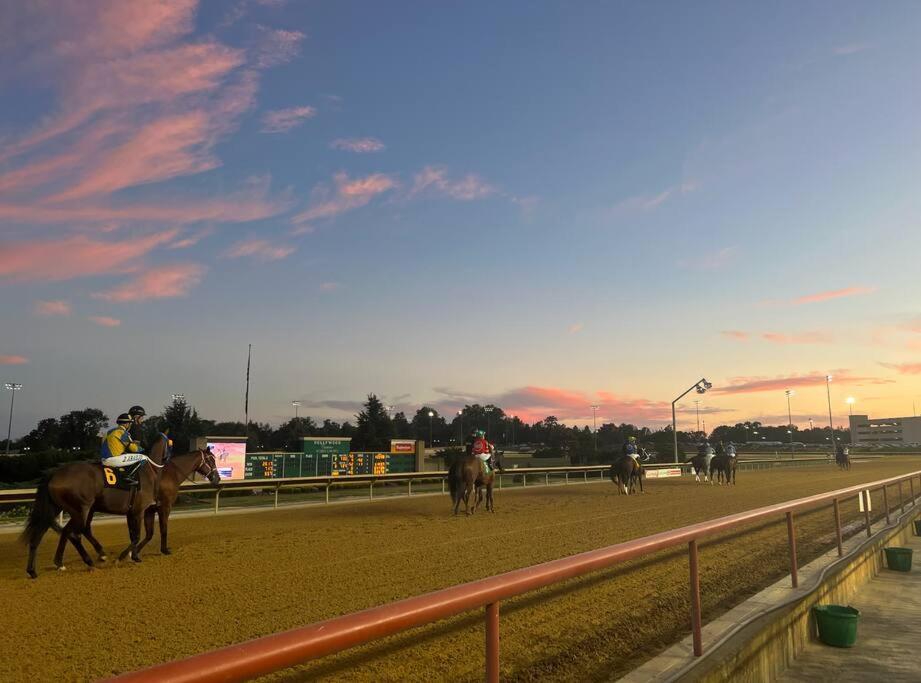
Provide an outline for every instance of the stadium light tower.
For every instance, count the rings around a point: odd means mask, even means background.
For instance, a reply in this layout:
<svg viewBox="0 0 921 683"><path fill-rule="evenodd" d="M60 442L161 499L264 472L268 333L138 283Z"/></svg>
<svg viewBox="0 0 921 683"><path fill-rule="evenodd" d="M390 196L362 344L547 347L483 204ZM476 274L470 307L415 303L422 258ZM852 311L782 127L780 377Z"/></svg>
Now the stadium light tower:
<svg viewBox="0 0 921 683"><path fill-rule="evenodd" d="M788 429L791 457L794 449L793 444L793 428L792 422L791 397L795 395L795 391L791 389L785 390L788 406Z"/></svg>
<svg viewBox="0 0 921 683"><path fill-rule="evenodd" d="M676 403L688 393L695 391L699 394L703 394L712 387L712 384L703 378L697 382L672 401L672 421L673 433L674 459L675 463L679 463L676 421Z"/></svg>
<svg viewBox="0 0 921 683"><path fill-rule="evenodd" d="M593 448L595 453L597 454L597 433L596 416L597 410L601 407L598 405L591 405L590 407L593 412L593 424L594 444Z"/></svg>
<svg viewBox="0 0 921 683"><path fill-rule="evenodd" d="M826 382L827 393L828 407L828 412L831 442L834 449L834 431L832 414L830 394L830 383L833 378L831 374L825 376Z"/></svg>
<svg viewBox="0 0 921 683"><path fill-rule="evenodd" d="M849 397L845 400L849 407L849 415L853 415L853 404L855 403L856 399L853 397Z"/></svg>
<svg viewBox="0 0 921 683"><path fill-rule="evenodd" d="M433 422L434 412L430 410L428 413L430 420L430 436L429 443L430 447L433 447Z"/></svg>
<svg viewBox="0 0 921 683"><path fill-rule="evenodd" d="M11 391L11 399L8 429L8 434L6 444L6 455L8 456L10 451L11 437L11 429L13 417L14 403L16 392L22 389L23 385L20 383L4 383L4 388Z"/></svg>
<svg viewBox="0 0 921 683"><path fill-rule="evenodd" d="M179 401L180 402L184 402L185 400L185 395L181 393L172 393L171 396L172 401L175 402Z"/></svg>
<svg viewBox="0 0 921 683"><path fill-rule="evenodd" d="M301 407L302 402L298 400L293 400L290 404L294 407L295 417L295 421L299 420L298 419L298 409L300 405Z"/></svg>

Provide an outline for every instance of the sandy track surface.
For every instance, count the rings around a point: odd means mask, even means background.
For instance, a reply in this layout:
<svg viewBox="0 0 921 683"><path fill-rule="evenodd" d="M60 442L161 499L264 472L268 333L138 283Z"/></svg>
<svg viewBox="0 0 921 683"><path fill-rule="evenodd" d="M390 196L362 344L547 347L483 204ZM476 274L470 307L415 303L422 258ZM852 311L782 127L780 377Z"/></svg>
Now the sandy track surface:
<svg viewBox="0 0 921 683"><path fill-rule="evenodd" d="M269 513L177 519L170 525L174 556L159 556L155 539L141 564L108 564L87 572L71 547L65 556L69 571L54 572L51 561L57 537L49 533L40 549L38 581L25 578L26 549L12 536L0 536L0 591L5 635L0 664L4 681L90 680L218 647L436 589L738 511L921 469L921 459L896 458L857 464L847 474L827 465L739 473L738 488L697 485L689 478L649 481L645 495L619 496L610 482L496 492L496 514L452 518L447 497L390 500L364 505L285 510ZM687 558L683 550L600 573L504 603L501 607L502 680L612 680L688 632ZM483 680L483 616L478 611L270 677L274 680ZM702 597L706 621L787 572L786 534L783 520L702 545ZM798 518L801 563L834 545L831 509ZM126 544L127 531L119 525L100 526L98 536L112 555ZM855 500L841 507L846 522L859 519ZM881 497L876 496L874 512L881 512ZM898 504L894 488L889 502Z"/></svg>

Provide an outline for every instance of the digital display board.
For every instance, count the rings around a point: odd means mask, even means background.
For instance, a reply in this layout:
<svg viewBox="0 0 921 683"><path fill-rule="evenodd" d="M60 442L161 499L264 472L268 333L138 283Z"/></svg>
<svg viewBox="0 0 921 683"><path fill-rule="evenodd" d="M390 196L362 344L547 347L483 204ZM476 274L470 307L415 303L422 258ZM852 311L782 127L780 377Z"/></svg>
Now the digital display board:
<svg viewBox="0 0 921 683"><path fill-rule="evenodd" d="M246 442L230 442L210 441L206 444L214 456L218 471L222 480L237 480L244 479L246 467Z"/></svg>
<svg viewBox="0 0 921 683"><path fill-rule="evenodd" d="M333 457L331 476L338 476L399 473L415 471L415 455L385 453L379 452L352 452L347 454L340 454Z"/></svg>

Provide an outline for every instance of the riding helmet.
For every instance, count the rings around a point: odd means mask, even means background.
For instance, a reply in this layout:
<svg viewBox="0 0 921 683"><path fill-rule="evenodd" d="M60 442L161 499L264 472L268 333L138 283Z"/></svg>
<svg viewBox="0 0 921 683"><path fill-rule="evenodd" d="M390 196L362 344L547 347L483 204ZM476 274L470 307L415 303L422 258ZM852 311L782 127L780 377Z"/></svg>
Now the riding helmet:
<svg viewBox="0 0 921 683"><path fill-rule="evenodd" d="M128 413L131 417L142 416L146 416L146 412L144 408L138 405L135 405L130 408Z"/></svg>
<svg viewBox="0 0 921 683"><path fill-rule="evenodd" d="M118 416L116 420L116 424L120 425L131 424L133 421L131 417L128 413L123 413Z"/></svg>

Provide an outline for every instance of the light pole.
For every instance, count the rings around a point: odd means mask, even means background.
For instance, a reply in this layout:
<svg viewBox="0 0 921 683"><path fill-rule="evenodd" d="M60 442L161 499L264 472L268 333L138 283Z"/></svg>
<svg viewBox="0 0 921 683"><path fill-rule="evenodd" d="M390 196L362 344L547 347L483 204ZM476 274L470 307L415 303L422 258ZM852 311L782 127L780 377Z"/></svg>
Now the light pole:
<svg viewBox="0 0 921 683"><path fill-rule="evenodd" d="M464 440L463 435L463 411L458 409L457 414L459 418L460 434L458 443L462 445Z"/></svg>
<svg viewBox="0 0 921 683"><path fill-rule="evenodd" d="M849 415L853 416L853 405L855 402L855 398L853 397L849 397L845 400L849 407Z"/></svg>
<svg viewBox="0 0 921 683"><path fill-rule="evenodd" d="M4 388L11 391L11 399L9 420L8 427L8 433L6 445L6 455L9 455L11 439L11 431L13 416L15 393L22 389L23 385L20 383L5 383Z"/></svg>
<svg viewBox="0 0 921 683"><path fill-rule="evenodd" d="M428 413L430 420L430 436L429 443L430 447L433 447L433 422L434 412L430 410Z"/></svg>
<svg viewBox="0 0 921 683"><path fill-rule="evenodd" d="M833 380L832 375L826 375L826 382L828 406L828 412L830 432L830 440L833 452L834 452L834 432L830 394L830 382Z"/></svg>
<svg viewBox="0 0 921 683"><path fill-rule="evenodd" d="M674 459L675 463L679 463L677 434L676 423L676 403L687 394L693 390L700 394L704 394L708 389L712 388L712 384L703 378L697 382L672 401L672 421L673 433Z"/></svg>
<svg viewBox="0 0 921 683"><path fill-rule="evenodd" d="M301 401L295 400L290 402L293 407L294 407L295 417L295 421L299 420L298 419L298 409L301 404Z"/></svg>
<svg viewBox="0 0 921 683"><path fill-rule="evenodd" d="M694 400L696 415L696 430L699 435L700 432L700 419L699 408L700 400Z"/></svg>
<svg viewBox="0 0 921 683"><path fill-rule="evenodd" d="M853 415L853 405L855 402L855 397L849 397L845 400L849 407L849 433L850 443L852 447L854 444L854 438L853 429L851 424L852 420L850 419Z"/></svg>
<svg viewBox="0 0 921 683"><path fill-rule="evenodd" d="M795 391L789 389L785 390L788 406L788 430L790 447L791 457L792 459L794 450L793 443L793 429L792 420L791 401L791 397L795 395Z"/></svg>
<svg viewBox="0 0 921 683"><path fill-rule="evenodd" d="M487 406L485 409L487 421L486 432L486 437L487 441L489 440L490 422L490 414L495 408L491 406Z"/></svg>
<svg viewBox="0 0 921 683"><path fill-rule="evenodd" d="M597 432L596 417L596 413L600 406L598 405L591 405L590 407L593 412L593 433L594 443L593 448L596 455L597 455Z"/></svg>
<svg viewBox="0 0 921 683"><path fill-rule="evenodd" d="M171 396L173 402L184 402L185 400L185 395L181 393L172 393Z"/></svg>

